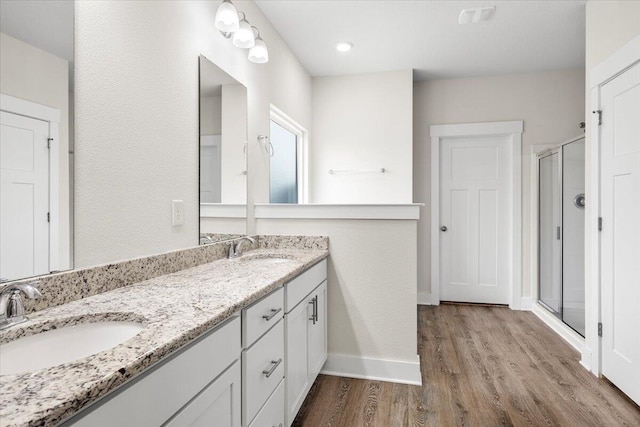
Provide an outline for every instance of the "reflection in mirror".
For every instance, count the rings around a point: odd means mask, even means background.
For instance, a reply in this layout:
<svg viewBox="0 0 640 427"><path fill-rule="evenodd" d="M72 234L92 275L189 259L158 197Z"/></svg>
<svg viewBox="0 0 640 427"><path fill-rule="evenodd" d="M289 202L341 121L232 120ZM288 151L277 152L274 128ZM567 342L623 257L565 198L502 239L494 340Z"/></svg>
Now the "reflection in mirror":
<svg viewBox="0 0 640 427"><path fill-rule="evenodd" d="M1 0L0 5L0 256L0 281L8 281L72 268L73 253L72 240L73 112L74 1L25 1Z"/></svg>
<svg viewBox="0 0 640 427"><path fill-rule="evenodd" d="M270 140L271 144L270 173L270 203L298 203L297 152L297 135L276 122L272 120L270 124Z"/></svg>
<svg viewBox="0 0 640 427"><path fill-rule="evenodd" d="M301 204L308 203L308 190L307 186L308 178L305 150L307 137L307 130L277 107L271 104L270 119L270 133L268 141L268 151L270 156L269 173L269 187L270 203L276 204Z"/></svg>
<svg viewBox="0 0 640 427"><path fill-rule="evenodd" d="M246 230L247 126L247 90L243 85L204 57L200 56L199 60L200 104L200 243L205 244L225 240L246 234Z"/></svg>

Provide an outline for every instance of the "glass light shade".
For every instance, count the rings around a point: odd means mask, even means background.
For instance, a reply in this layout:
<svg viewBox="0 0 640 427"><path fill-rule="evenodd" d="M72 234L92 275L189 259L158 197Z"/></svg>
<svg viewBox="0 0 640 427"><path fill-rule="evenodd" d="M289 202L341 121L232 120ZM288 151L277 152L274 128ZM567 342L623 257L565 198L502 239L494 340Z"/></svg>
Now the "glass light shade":
<svg viewBox="0 0 640 427"><path fill-rule="evenodd" d="M267 47L263 40L258 36L255 41L255 46L250 49L248 56L249 61L256 63L265 63L269 61Z"/></svg>
<svg viewBox="0 0 640 427"><path fill-rule="evenodd" d="M253 30L249 24L246 20L242 20L239 25L239 29L235 32L234 32L232 41L234 46L241 48L253 48L256 42Z"/></svg>
<svg viewBox="0 0 640 427"><path fill-rule="evenodd" d="M220 4L217 10L215 20L215 27L222 32L229 33L233 33L239 29L239 20L237 11L233 4L229 1L225 0L222 4Z"/></svg>

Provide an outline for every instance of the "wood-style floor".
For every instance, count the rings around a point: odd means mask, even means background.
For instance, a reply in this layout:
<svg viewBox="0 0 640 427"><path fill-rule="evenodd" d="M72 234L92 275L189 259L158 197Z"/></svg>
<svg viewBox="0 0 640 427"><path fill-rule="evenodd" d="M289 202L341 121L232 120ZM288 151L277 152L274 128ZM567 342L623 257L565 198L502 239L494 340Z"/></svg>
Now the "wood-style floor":
<svg viewBox="0 0 640 427"><path fill-rule="evenodd" d="M530 312L513 311L499 307L452 305L420 306L418 314L418 340L423 386L419 387L391 383L326 376L319 376L303 405L293 426L523 426L640 426L640 409L605 380L599 380L579 365L579 354Z"/></svg>

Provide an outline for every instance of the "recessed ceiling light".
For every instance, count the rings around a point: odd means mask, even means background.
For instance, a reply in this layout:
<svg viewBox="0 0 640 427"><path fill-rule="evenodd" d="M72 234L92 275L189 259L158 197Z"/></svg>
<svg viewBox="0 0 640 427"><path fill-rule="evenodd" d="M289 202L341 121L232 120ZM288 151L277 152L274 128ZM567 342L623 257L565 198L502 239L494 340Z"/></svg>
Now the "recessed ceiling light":
<svg viewBox="0 0 640 427"><path fill-rule="evenodd" d="M353 46L353 43L344 41L346 42L341 42L337 43L335 47L338 51L343 53L347 52L351 50Z"/></svg>

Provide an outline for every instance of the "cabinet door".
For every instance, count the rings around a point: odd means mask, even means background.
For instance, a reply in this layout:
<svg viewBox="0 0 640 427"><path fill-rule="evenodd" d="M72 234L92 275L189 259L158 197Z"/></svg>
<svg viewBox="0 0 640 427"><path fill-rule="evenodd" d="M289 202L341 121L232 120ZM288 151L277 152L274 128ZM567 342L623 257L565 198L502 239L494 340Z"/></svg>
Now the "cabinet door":
<svg viewBox="0 0 640 427"><path fill-rule="evenodd" d="M304 400L309 385L308 356L308 324L312 306L308 303L312 300L310 296L302 300L291 312L285 316L286 340L285 346L286 348L286 385L285 389L286 393L286 418L287 426L291 425L296 415Z"/></svg>
<svg viewBox="0 0 640 427"><path fill-rule="evenodd" d="M192 401L180 410L164 427L208 427L212 426L229 427L240 427L241 423L240 400L241 374L239 361L236 361L230 368L208 386Z"/></svg>
<svg viewBox="0 0 640 427"><path fill-rule="evenodd" d="M327 355L327 319L326 314L327 286L326 281L312 292L311 297L315 299L315 304L316 318L315 322L311 319L307 321L309 333L308 350L309 382L312 384L325 362Z"/></svg>

